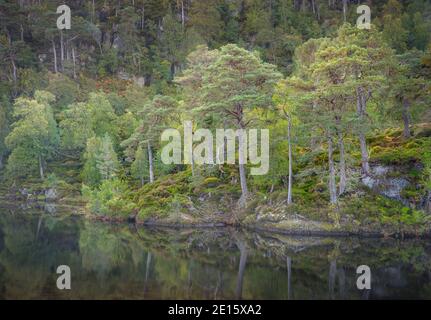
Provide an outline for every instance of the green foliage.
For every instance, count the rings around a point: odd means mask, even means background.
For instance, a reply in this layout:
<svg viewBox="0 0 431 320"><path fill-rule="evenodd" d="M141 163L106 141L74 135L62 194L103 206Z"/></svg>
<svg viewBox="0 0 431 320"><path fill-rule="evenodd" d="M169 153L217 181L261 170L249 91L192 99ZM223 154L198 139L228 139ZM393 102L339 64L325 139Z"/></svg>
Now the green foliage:
<svg viewBox="0 0 431 320"><path fill-rule="evenodd" d="M167 217L169 214L169 210L173 204L173 202L177 202L179 199L188 200L182 204L190 203L187 197L191 191L189 185L189 177L191 176L190 171L184 171L173 175L168 175L159 179L153 184L148 184L137 191L133 199L140 211L139 212L138 217L142 219L150 217Z"/></svg>
<svg viewBox="0 0 431 320"><path fill-rule="evenodd" d="M11 155L12 159L34 158L36 159L26 159L26 161L13 163L9 157L8 166L8 172L10 176L23 175L19 172L22 168L25 172L36 169L34 164L38 162L40 167L43 167L43 160L52 156L59 143L59 136L56 122L54 119L50 103L54 101L54 96L48 92L40 91L36 91L34 99L24 98L22 97L17 99L14 105L13 113L17 120L12 126L12 130L5 140L7 147L12 151ZM33 164L30 169L25 167L27 164Z"/></svg>
<svg viewBox="0 0 431 320"><path fill-rule="evenodd" d="M97 67L97 74L101 77L103 77L109 74L111 74L115 73L118 69L119 62L117 49L113 48L106 49L104 54L100 56Z"/></svg>
<svg viewBox="0 0 431 320"><path fill-rule="evenodd" d="M116 177L120 166L117 156L116 152L114 150L111 138L108 134L104 134L106 135L101 139L100 147L96 155L96 166L100 173L102 180L108 180L112 179Z"/></svg>
<svg viewBox="0 0 431 320"><path fill-rule="evenodd" d="M92 187L98 185L101 181L114 179L117 175L120 165L116 153L115 153L111 139L107 133L103 138L93 137L87 141L87 147L84 156L85 162L82 174L83 180L84 182Z"/></svg>
<svg viewBox="0 0 431 320"><path fill-rule="evenodd" d="M138 147L138 148L135 154L135 159L132 164L131 169L131 173L134 178L140 180L141 184L141 186L143 186L145 177L148 177L148 169L147 171L148 163L148 159L147 154L143 151L142 147Z"/></svg>
<svg viewBox="0 0 431 320"><path fill-rule="evenodd" d="M19 147L14 148L13 151L8 158L8 160L6 168L7 176L11 178L27 178L36 172L39 164L37 157L37 154L33 152L34 151L25 147L17 146Z"/></svg>
<svg viewBox="0 0 431 320"><path fill-rule="evenodd" d="M9 129L10 121L10 111L9 102L7 101L5 96L3 96L2 100L0 103L0 171L3 167L4 163L4 159L3 159L7 152L7 148L5 143L5 139L9 133L10 127Z"/></svg>
<svg viewBox="0 0 431 320"><path fill-rule="evenodd" d="M414 227L416 231L419 228L423 228L426 221L427 217L423 212L405 207L403 207L400 211L395 214L388 215L385 211L382 210L381 222L394 226L403 233L404 227Z"/></svg>
<svg viewBox="0 0 431 320"><path fill-rule="evenodd" d="M424 142L422 152L422 162L424 166L423 174L423 178L425 185L429 192L431 191L431 138L429 138Z"/></svg>
<svg viewBox="0 0 431 320"><path fill-rule="evenodd" d="M56 173L51 173L46 177L45 181L46 185L50 188L54 188L58 186L60 183L60 179L54 174Z"/></svg>
<svg viewBox="0 0 431 320"><path fill-rule="evenodd" d="M101 145L100 138L93 137L88 139L84 156L85 163L81 174L83 182L91 187L95 187L101 182L102 178L101 174L97 167L97 156L99 152Z"/></svg>
<svg viewBox="0 0 431 320"><path fill-rule="evenodd" d="M79 92L79 88L78 84L66 76L61 74L49 74L49 81L46 90L54 95L56 99L53 105L54 111L60 111L65 109L69 105L75 102L78 97Z"/></svg>
<svg viewBox="0 0 431 320"><path fill-rule="evenodd" d="M80 151L84 149L89 138L95 135L91 117L91 109L89 109L85 103L77 103L69 105L62 115L63 120L60 123L61 147L66 150L76 150Z"/></svg>
<svg viewBox="0 0 431 320"><path fill-rule="evenodd" d="M217 58L207 67L202 76L202 90L198 93L201 96L200 105L193 111L200 115L209 113L220 123L222 118L225 117L234 125L238 127L243 127L247 121L245 114L250 109L254 107L269 107L272 103L271 99L274 86L277 81L281 79L281 74L277 72L275 66L263 62L260 58L257 53L252 53L235 45L226 45L217 52L213 53ZM238 113L235 117L235 112Z"/></svg>
<svg viewBox="0 0 431 320"><path fill-rule="evenodd" d="M404 139L400 130L386 130L380 135L376 135L372 141L371 139L371 150L370 154L373 162L379 162L388 165L412 165L415 163L421 163L426 164L426 156L428 152L423 150L428 150L427 146L429 145L430 137L421 137L418 129L418 135L408 140Z"/></svg>
<svg viewBox="0 0 431 320"><path fill-rule="evenodd" d="M109 215L126 215L135 202L141 217L167 216L174 211L178 219L192 207L197 195L203 197L239 196L237 166L194 166L194 177L185 165L164 165L160 160L161 149L160 134L165 128L179 128L183 120L193 120L196 126L212 129L224 127L257 127L270 129L270 172L264 176L247 177L255 205L285 201L289 173L287 127L292 129L290 137L293 153L293 193L296 203L290 210L310 213L309 217L342 224L353 215L356 221L378 223L387 218L405 226L415 226L423 220L414 210L408 212L393 201L373 197L368 190L360 190L359 169L361 158L358 135L367 136L371 164L383 164L402 168L393 175L406 175L415 185L402 191L402 196L409 200L412 207L423 201L423 193L430 189L429 105L431 69L430 22L431 5L426 1L376 1L371 30L360 30L351 25L357 18L353 1L347 1L346 24L341 13L343 1L316 1L254 0L162 1L152 0L125 2L96 0L83 6L73 5L72 29L59 32L55 25L55 2L46 2L18 5L10 1L1 1L0 42L0 169L7 156L7 173L10 178L26 178L47 168L56 173L43 180L45 184L79 183L78 171L87 187L82 190L88 197L91 211ZM328 205L328 162L333 160L335 174L342 171L342 141L350 186L339 202L341 216ZM145 181L150 177L149 153L151 154L156 181L137 190L135 180ZM405 139L397 127L403 119L413 137ZM365 98L366 109L358 115L358 98ZM328 137L334 142L332 160L328 154ZM133 197L126 193L130 187L135 193Z"/></svg>
<svg viewBox="0 0 431 320"><path fill-rule="evenodd" d="M104 93L98 92L100 93L90 93L88 102L87 102L86 106L90 111L91 126L94 132L98 137L102 137L106 134L109 134L115 141L117 134L117 128L115 125L115 121L117 117L114 110L107 97Z"/></svg>
<svg viewBox="0 0 431 320"><path fill-rule="evenodd" d="M99 187L93 189L89 186L83 185L82 190L82 194L88 200L87 208L93 213L100 215L122 217L126 217L131 214L134 209L134 204L124 197L129 184L119 179L104 180Z"/></svg>

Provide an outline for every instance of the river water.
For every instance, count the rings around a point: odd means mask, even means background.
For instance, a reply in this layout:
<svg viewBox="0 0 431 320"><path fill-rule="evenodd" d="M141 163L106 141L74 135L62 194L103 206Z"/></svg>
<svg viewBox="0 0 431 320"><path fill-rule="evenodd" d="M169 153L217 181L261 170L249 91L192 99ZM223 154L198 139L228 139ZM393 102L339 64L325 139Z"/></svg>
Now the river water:
<svg viewBox="0 0 431 320"><path fill-rule="evenodd" d="M249 232L227 228L207 230L185 230L144 228L126 224L114 225L98 222L67 214L49 214L41 211L4 208L0 210L0 299L7 299L350 299L414 299L431 299L431 242L416 240L405 241L376 239L293 237ZM371 290L359 290L356 284L358 276L355 271L359 265L368 265L371 271ZM71 271L71 290L59 290L56 285L58 275L56 271L59 265L68 265Z"/></svg>

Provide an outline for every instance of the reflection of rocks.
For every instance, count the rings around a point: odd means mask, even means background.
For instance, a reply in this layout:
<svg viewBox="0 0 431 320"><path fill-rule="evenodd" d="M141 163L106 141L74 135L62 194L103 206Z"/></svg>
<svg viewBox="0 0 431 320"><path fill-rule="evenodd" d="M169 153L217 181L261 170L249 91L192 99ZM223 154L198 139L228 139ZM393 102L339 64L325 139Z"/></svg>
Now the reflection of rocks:
<svg viewBox="0 0 431 320"><path fill-rule="evenodd" d="M390 298L392 294L395 296L396 289L400 290L404 289L409 286L409 282L406 276L409 271L403 270L401 265L396 266L390 266L377 270L373 275L372 286L373 298Z"/></svg>
<svg viewBox="0 0 431 320"><path fill-rule="evenodd" d="M424 197L422 205L424 209L425 207L425 211L431 214L431 191L428 191L426 197Z"/></svg>
<svg viewBox="0 0 431 320"><path fill-rule="evenodd" d="M41 215L19 214L16 209L14 214L0 214L0 251L3 242L4 250L0 256L0 298L101 299L233 299L238 296L247 299L327 299L331 296L335 299L412 298L429 299L430 259L430 247L427 241L404 241L351 238L340 239L300 237L245 232L234 228L212 229L198 229L139 228L135 226L104 224L76 218L53 217L34 210ZM57 260L75 269L74 284L82 290L65 293L58 290L46 290L46 284L51 282ZM356 284L357 278L356 267L361 264L370 265L372 274L371 290L358 290ZM2 284L7 284L7 293L2 293ZM59 214L63 208L58 205Z"/></svg>
<svg viewBox="0 0 431 320"><path fill-rule="evenodd" d="M407 285L407 280L402 276L401 267L402 266L397 266L395 267L388 267L383 270L383 271L385 275L388 279L388 283L391 287L400 288L401 288Z"/></svg>
<svg viewBox="0 0 431 320"><path fill-rule="evenodd" d="M54 188L50 188L46 190L45 191L45 197L46 201L54 201L58 198L58 194L56 189Z"/></svg>
<svg viewBox="0 0 431 320"><path fill-rule="evenodd" d="M57 210L57 206L55 204L51 203L46 203L44 208L45 212L46 212L50 214L56 214Z"/></svg>
<svg viewBox="0 0 431 320"><path fill-rule="evenodd" d="M26 200L30 200L32 198L32 194L30 192L27 188L23 188L19 190L19 192Z"/></svg>
<svg viewBox="0 0 431 320"><path fill-rule="evenodd" d="M0 228L0 253L3 250L4 246L4 234L2 228Z"/></svg>

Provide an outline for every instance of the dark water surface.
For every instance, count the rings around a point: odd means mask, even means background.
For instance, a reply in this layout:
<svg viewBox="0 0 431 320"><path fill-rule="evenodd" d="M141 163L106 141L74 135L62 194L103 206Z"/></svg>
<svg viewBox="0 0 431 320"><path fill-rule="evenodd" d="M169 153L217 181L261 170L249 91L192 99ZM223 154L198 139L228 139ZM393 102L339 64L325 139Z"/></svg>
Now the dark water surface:
<svg viewBox="0 0 431 320"><path fill-rule="evenodd" d="M176 230L137 228L132 225L112 225L90 221L83 218L64 215L55 215L34 211L10 209L0 209L0 299L222 299L344 299L431 298L431 244L426 241L412 240L406 241L347 238L332 239L326 238L293 237L247 232L231 229L201 230ZM368 265L372 272L372 288L368 291L359 291L356 286L356 268L360 265ZM71 290L62 291L56 288L56 270L59 265L68 265L71 269Z"/></svg>

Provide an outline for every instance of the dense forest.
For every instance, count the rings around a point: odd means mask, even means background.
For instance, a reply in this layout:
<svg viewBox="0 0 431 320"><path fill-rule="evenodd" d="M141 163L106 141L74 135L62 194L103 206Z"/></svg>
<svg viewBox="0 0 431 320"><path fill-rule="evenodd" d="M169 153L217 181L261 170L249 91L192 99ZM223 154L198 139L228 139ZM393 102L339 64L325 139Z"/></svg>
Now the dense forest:
<svg viewBox="0 0 431 320"><path fill-rule="evenodd" d="M353 0L78 0L67 3L71 10L71 29L57 29L57 8L64 2L37 0L0 0L0 191L4 199L84 204L90 216L108 219L187 224L217 223L306 230L420 233L430 231L431 195L431 2L424 0ZM182 132L184 121L193 121L193 129L205 128L215 132L217 128L249 129L262 128L269 130L269 172L262 175L250 175L253 165L238 163L234 165L164 164L161 160L164 143L160 137L166 128L175 128ZM371 29L357 28L358 8L363 3L371 8Z"/></svg>

